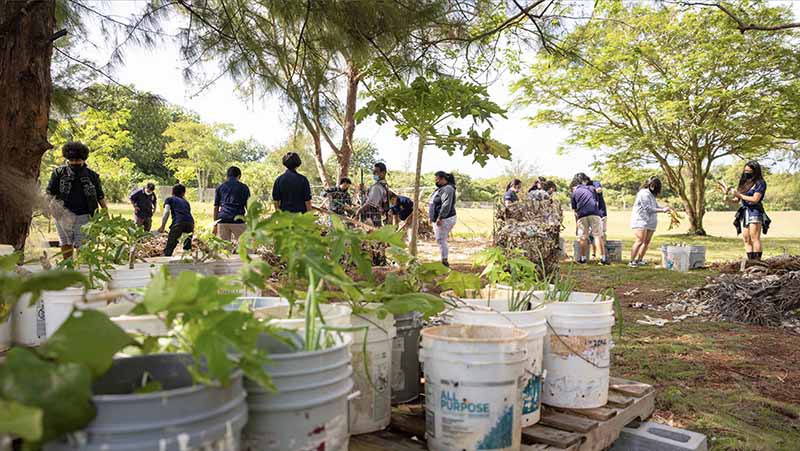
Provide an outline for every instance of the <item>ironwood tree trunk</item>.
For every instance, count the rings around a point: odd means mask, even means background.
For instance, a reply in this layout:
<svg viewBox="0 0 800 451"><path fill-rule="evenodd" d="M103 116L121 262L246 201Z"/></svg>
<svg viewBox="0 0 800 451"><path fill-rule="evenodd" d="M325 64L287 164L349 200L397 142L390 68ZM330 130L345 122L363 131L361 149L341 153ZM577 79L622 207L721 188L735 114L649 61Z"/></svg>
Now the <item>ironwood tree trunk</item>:
<svg viewBox="0 0 800 451"><path fill-rule="evenodd" d="M42 156L51 146L48 141L47 136L52 88L52 81L50 68L52 55L52 38L55 28L55 0L50 0L0 1L0 153L3 157L4 173L0 181L0 243L12 244L16 249L22 250L28 235L34 206L39 198L39 173Z"/></svg>
<svg viewBox="0 0 800 451"><path fill-rule="evenodd" d="M350 164L353 151L353 137L356 124L355 117L357 104L358 88L360 80L360 72L352 62L348 64L347 73L347 90L345 104L345 112L342 125L343 127L343 137L341 146L336 153L336 157L339 165L339 171L338 178L347 177L349 172Z"/></svg>

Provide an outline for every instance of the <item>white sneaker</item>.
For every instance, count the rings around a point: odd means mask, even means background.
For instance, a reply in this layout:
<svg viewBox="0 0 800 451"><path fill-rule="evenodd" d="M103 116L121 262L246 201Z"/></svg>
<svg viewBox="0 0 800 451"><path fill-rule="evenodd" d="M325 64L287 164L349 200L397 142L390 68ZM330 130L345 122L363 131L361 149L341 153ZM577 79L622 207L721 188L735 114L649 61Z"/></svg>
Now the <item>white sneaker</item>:
<svg viewBox="0 0 800 451"><path fill-rule="evenodd" d="M639 266L635 261L630 261L627 266L630 267L635 268Z"/></svg>
<svg viewBox="0 0 800 451"><path fill-rule="evenodd" d="M648 262L641 260L643 261L640 261L636 262L637 266L647 266L649 265Z"/></svg>

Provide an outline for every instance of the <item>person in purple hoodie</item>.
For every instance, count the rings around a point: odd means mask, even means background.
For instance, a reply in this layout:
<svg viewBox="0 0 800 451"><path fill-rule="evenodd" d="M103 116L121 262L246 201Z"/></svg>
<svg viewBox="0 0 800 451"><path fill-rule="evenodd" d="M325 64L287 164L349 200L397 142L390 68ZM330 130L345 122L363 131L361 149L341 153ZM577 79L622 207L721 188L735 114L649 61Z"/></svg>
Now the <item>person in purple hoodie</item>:
<svg viewBox="0 0 800 451"><path fill-rule="evenodd" d="M596 191L588 176L582 173L578 173L574 177L571 184L572 188L571 205L576 215L577 233L580 245L580 256L577 263L584 264L588 262L586 256L588 250L590 233L594 237L601 253L601 264L605 265L608 264L600 209L598 203Z"/></svg>

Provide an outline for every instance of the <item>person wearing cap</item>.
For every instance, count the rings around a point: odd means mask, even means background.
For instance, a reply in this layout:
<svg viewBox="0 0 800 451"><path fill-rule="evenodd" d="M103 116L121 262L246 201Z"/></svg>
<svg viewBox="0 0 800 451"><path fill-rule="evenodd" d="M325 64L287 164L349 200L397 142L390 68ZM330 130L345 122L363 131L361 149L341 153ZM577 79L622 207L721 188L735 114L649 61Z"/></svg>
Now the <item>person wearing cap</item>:
<svg viewBox="0 0 800 451"><path fill-rule="evenodd" d="M231 241L238 238L245 230L245 225L244 220L239 216L243 216L246 212L247 203L250 197L250 191L248 186L240 181L241 175L241 170L235 166L230 166L227 171L227 180L216 188L213 215L214 220L216 221L215 230L217 236L224 240Z"/></svg>
<svg viewBox="0 0 800 451"><path fill-rule="evenodd" d="M297 213L306 213L312 209L311 201L312 197L310 184L307 178L301 174L297 172L297 168L302 164L300 157L296 152L289 152L283 157L282 162L286 169L284 173L277 177L273 185L272 196L276 210Z"/></svg>
<svg viewBox="0 0 800 451"><path fill-rule="evenodd" d="M134 216L136 224L141 227L146 231L150 231L152 227L152 218L157 206L157 198L155 192L155 185L152 183L147 183L145 187L137 189L129 196L129 200L134 208Z"/></svg>
<svg viewBox="0 0 800 451"><path fill-rule="evenodd" d="M79 142L67 142L62 149L62 154L68 164L54 168L46 189L47 194L55 200L54 216L62 254L65 259L72 257L74 249L79 249L84 238L81 227L88 223L98 208L108 209L99 175L87 167L86 162L89 155L89 150L87 146Z"/></svg>

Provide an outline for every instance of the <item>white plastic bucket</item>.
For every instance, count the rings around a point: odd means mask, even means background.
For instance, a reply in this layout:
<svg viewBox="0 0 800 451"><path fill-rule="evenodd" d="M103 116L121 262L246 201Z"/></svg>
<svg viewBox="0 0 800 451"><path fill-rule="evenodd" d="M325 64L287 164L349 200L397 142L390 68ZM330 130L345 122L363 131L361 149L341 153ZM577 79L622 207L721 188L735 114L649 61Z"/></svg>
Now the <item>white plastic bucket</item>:
<svg viewBox="0 0 800 451"><path fill-rule="evenodd" d="M350 338L337 339L333 346L322 350L307 352L288 352L281 348L266 347L271 361L266 367L276 388L275 392L268 391L249 379L245 379L249 417L243 434L242 451L308 451L313 450L348 451L349 441L347 410L347 400L353 389L352 371L349 352Z"/></svg>
<svg viewBox="0 0 800 451"><path fill-rule="evenodd" d="M429 449L440 451L483 450L519 450L521 445L521 390L524 383L525 368L528 363L526 352L527 332L516 328L489 326L454 325L428 328L422 331L422 346L420 358L423 363L426 381L426 438Z"/></svg>
<svg viewBox="0 0 800 451"><path fill-rule="evenodd" d="M82 288L69 288L59 291L45 291L42 295L42 300L44 307L45 336L48 338L69 318L73 308L97 310L108 314L108 305L105 301L93 302L87 303L83 302L84 292Z"/></svg>
<svg viewBox="0 0 800 451"><path fill-rule="evenodd" d="M705 266L706 258L706 246L689 246L690 258L690 269L700 269Z"/></svg>
<svg viewBox="0 0 800 451"><path fill-rule="evenodd" d="M542 369L544 338L547 334L546 317L547 305L539 305L535 309L526 311L500 312L487 309L477 309L461 308L451 312L452 324L475 325L488 325L506 327L515 327L528 332L527 345L528 364L525 376L526 381L522 391L522 426L526 427L537 423L541 417L541 405Z"/></svg>
<svg viewBox="0 0 800 451"><path fill-rule="evenodd" d="M512 291L511 287L500 285L498 285L493 287L487 286L479 290L469 289L465 290L465 296L461 297L456 295L456 293L452 290L448 290L441 293L440 296L445 299L454 298L464 300L484 300L484 304L486 300L497 300L506 301L511 297Z"/></svg>
<svg viewBox="0 0 800 451"><path fill-rule="evenodd" d="M169 332L163 320L155 315L139 315L135 316L117 316L110 319L126 332L131 333L135 333L154 336L161 336L165 335Z"/></svg>
<svg viewBox="0 0 800 451"><path fill-rule="evenodd" d="M279 297L253 296L243 296L238 298L233 302L224 307L225 310L232 311L238 310L245 308L249 311L253 312L256 310L270 307L283 306L288 306L289 304L287 299Z"/></svg>
<svg viewBox="0 0 800 451"><path fill-rule="evenodd" d="M290 318L289 313L290 309L288 305L278 305L270 307L256 308L253 311L255 317L266 319L269 323L285 329L296 330L304 330L305 326L305 320L303 314L302 306L298 303L294 308ZM343 327L350 327L350 308L344 305L328 304L320 304L319 306L325 324L330 326ZM322 325L317 318L318 326Z"/></svg>
<svg viewBox="0 0 800 451"><path fill-rule="evenodd" d="M365 333L361 331L354 332L351 350L354 373L355 389L360 392L360 396L350 401L349 408L349 425L351 434L364 434L384 429L389 425L391 418L391 399L392 345L396 332L393 315L388 315L382 319L378 319L375 313L359 313L351 316L352 327L367 326L366 343L366 354L364 350Z"/></svg>
<svg viewBox="0 0 800 451"><path fill-rule="evenodd" d="M690 248L683 246L667 246L667 260L666 268L674 271L687 272L691 269L690 258Z"/></svg>
<svg viewBox="0 0 800 451"><path fill-rule="evenodd" d="M10 348L12 340L12 324L13 312L11 312L6 320L0 323L0 352L3 352Z"/></svg>
<svg viewBox="0 0 800 451"><path fill-rule="evenodd" d="M14 309L12 323L13 343L29 347L39 346L43 342L46 337L44 304L41 298L32 305L29 305L30 299L30 294L25 294L20 299Z"/></svg>
<svg viewBox="0 0 800 451"><path fill-rule="evenodd" d="M544 343L544 368L547 376L543 384L542 399L545 404L566 408L596 408L607 404L609 378L610 356L613 345L611 334L614 323L613 301L596 301L598 295L591 293L572 293L568 302L553 302L548 304L547 316L550 327Z"/></svg>

